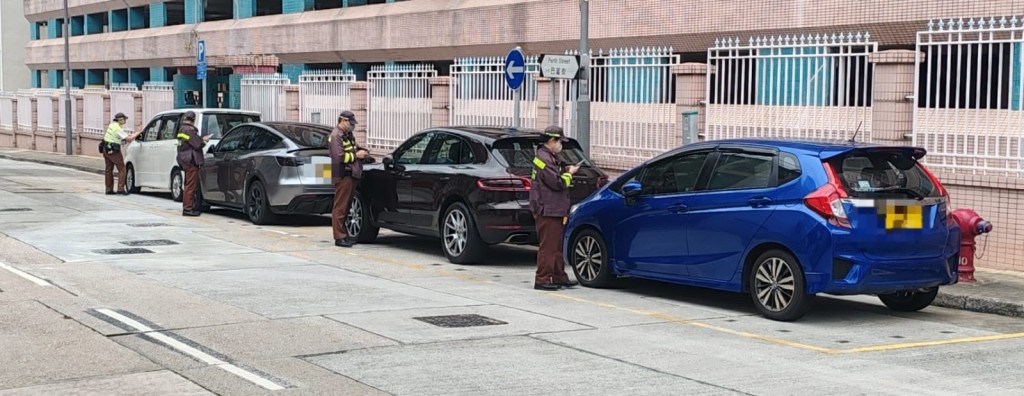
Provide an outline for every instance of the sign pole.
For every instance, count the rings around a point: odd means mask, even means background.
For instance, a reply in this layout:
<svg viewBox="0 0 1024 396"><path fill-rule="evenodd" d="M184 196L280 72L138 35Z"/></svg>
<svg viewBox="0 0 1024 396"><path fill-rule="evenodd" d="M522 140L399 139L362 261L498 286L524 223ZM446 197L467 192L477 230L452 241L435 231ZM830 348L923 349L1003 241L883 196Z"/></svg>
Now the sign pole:
<svg viewBox="0 0 1024 396"><path fill-rule="evenodd" d="M514 112L513 127L519 128L521 123L521 116L520 118L521 110L520 104L521 98L521 90L517 88L514 92Z"/></svg>
<svg viewBox="0 0 1024 396"><path fill-rule="evenodd" d="M71 83L72 79L69 56L70 57L69 43L70 29L70 22L68 0L64 0L64 12L65 16L63 30L65 52L64 56L65 64L64 76L65 96L65 141L66 155L73 155L73 142L72 135L74 127L72 119Z"/></svg>
<svg viewBox="0 0 1024 396"><path fill-rule="evenodd" d="M590 60L588 44L589 32L589 0L580 0L580 11L581 15L580 26L580 66L582 70L581 76L578 82L578 89L579 95L577 101L577 134L576 138L583 150L585 155L589 158L591 153L590 146L590 86L589 82L590 78Z"/></svg>

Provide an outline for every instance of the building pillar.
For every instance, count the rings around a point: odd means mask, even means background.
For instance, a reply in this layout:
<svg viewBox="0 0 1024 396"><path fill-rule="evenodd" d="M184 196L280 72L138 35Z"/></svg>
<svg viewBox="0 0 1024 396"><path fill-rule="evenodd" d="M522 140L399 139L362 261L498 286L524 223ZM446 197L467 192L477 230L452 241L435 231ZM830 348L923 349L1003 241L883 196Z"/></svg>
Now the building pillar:
<svg viewBox="0 0 1024 396"><path fill-rule="evenodd" d="M537 128L543 129L551 125L561 125L558 115L557 108L560 104L556 102L554 109L551 105L551 99L552 95L557 95L556 91L558 83L552 79L543 77L537 77L537 104L538 108L537 113Z"/></svg>
<svg viewBox="0 0 1024 396"><path fill-rule="evenodd" d="M185 24L195 24L203 22L205 16L204 9L203 5L201 0L185 0Z"/></svg>
<svg viewBox="0 0 1024 396"><path fill-rule="evenodd" d="M252 18L255 14L256 4L256 0L237 0L233 12L235 19L241 19Z"/></svg>
<svg viewBox="0 0 1024 396"><path fill-rule="evenodd" d="M150 4L149 11L149 24L151 28L161 27L166 26L167 22L167 14L166 3L162 2L155 2Z"/></svg>
<svg viewBox="0 0 1024 396"><path fill-rule="evenodd" d="M37 141L36 143L38 128L38 99L34 95L30 100L31 128L29 132L31 136L29 145L31 150L37 150Z"/></svg>
<svg viewBox="0 0 1024 396"><path fill-rule="evenodd" d="M914 101L907 98L914 93L914 83L915 69L918 63L924 61L924 54L909 50L888 50L871 54L868 59L875 67L873 83L873 95L871 132L872 140L887 142L904 142L912 138L913 124Z"/></svg>
<svg viewBox="0 0 1024 396"><path fill-rule="evenodd" d="M38 22L34 22L30 24L30 40L34 41L40 39L40 23Z"/></svg>
<svg viewBox="0 0 1024 396"><path fill-rule="evenodd" d="M441 127L450 125L450 111L449 107L450 103L450 91L451 77L435 77L430 79L431 93L432 97L431 120L430 127Z"/></svg>
<svg viewBox="0 0 1024 396"><path fill-rule="evenodd" d="M676 111L677 123L680 127L678 133L677 140L679 144L688 143L696 143L704 138L704 131L706 112L705 106L708 65L703 63L686 63L673 66L671 70L676 80ZM687 121L693 121L692 117L696 118L696 131L684 131L687 127ZM690 141L684 134L691 133ZM709 70L713 72L714 68Z"/></svg>
<svg viewBox="0 0 1024 396"><path fill-rule="evenodd" d="M50 19L47 23L47 38L52 39L59 38L61 33L61 25L59 24L57 19Z"/></svg>
<svg viewBox="0 0 1024 396"><path fill-rule="evenodd" d="M376 150L368 145L367 126L369 124L368 115L368 82L364 81L357 81L350 84L350 98L352 109L347 109L353 112L358 122L354 132L357 141L360 146L369 148L371 154L380 155L385 155L386 153L380 150ZM327 119L335 122L337 115L326 115Z"/></svg>
<svg viewBox="0 0 1024 396"><path fill-rule="evenodd" d="M32 70L30 71L31 77L31 84L32 88L41 88L41 74L40 76L41 71L37 70Z"/></svg>
<svg viewBox="0 0 1024 396"><path fill-rule="evenodd" d="M59 88L63 87L63 70L58 70L54 69L48 71L48 88Z"/></svg>
<svg viewBox="0 0 1024 396"><path fill-rule="evenodd" d="M296 122L301 120L300 107L300 94L301 94L299 86L295 85L290 85L285 87L285 92L286 104L285 113L286 121Z"/></svg>

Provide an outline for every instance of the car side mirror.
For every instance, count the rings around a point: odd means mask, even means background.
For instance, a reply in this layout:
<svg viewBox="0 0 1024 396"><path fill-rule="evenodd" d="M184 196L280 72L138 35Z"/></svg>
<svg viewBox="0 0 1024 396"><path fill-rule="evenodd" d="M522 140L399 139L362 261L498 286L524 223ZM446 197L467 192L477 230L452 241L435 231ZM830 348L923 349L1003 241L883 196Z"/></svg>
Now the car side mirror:
<svg viewBox="0 0 1024 396"><path fill-rule="evenodd" d="M623 195L628 198L634 198L640 195L642 190L642 186L640 182L636 181L631 181L623 185L622 190Z"/></svg>
<svg viewBox="0 0 1024 396"><path fill-rule="evenodd" d="M394 165L393 158L390 155L386 156L382 159L382 164L383 164L385 168L389 168Z"/></svg>

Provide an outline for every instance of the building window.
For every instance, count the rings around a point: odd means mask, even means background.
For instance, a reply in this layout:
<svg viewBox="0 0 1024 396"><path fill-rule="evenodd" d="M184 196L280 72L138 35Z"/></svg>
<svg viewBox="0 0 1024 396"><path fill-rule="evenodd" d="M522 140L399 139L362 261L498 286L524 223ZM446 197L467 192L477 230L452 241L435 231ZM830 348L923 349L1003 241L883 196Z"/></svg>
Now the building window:
<svg viewBox="0 0 1024 396"><path fill-rule="evenodd" d="M260 16L279 15L283 13L283 2L280 0L256 0L255 5L254 16Z"/></svg>
<svg viewBox="0 0 1024 396"><path fill-rule="evenodd" d="M331 9L342 8L342 1L338 0L315 0L314 5L314 10L320 10Z"/></svg>
<svg viewBox="0 0 1024 396"><path fill-rule="evenodd" d="M165 26L185 25L185 6L184 1L173 1L164 3L165 4L166 18Z"/></svg>
<svg viewBox="0 0 1024 396"><path fill-rule="evenodd" d="M205 0L204 16L203 21L206 22L229 20L234 18L234 0Z"/></svg>

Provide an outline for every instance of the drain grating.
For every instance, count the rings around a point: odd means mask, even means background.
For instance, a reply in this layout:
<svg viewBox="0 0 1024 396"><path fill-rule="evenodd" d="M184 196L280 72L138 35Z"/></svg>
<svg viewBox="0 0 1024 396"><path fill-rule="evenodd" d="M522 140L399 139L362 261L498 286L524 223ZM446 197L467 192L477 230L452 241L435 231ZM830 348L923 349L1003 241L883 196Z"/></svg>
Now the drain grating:
<svg viewBox="0 0 1024 396"><path fill-rule="evenodd" d="M114 249L101 249L93 250L94 253L102 254L107 255L119 255L134 254L151 253L155 253L152 251L147 249L139 248L116 248Z"/></svg>
<svg viewBox="0 0 1024 396"><path fill-rule="evenodd" d="M0 212L21 212L32 211L32 209L30 208L3 208L5 209L0 209Z"/></svg>
<svg viewBox="0 0 1024 396"><path fill-rule="evenodd" d="M177 245L180 243L170 240L163 239L159 240L145 240L125 241L119 242L122 244L128 246L162 246Z"/></svg>
<svg viewBox="0 0 1024 396"><path fill-rule="evenodd" d="M426 317L414 317L413 319L419 320L438 327L454 328L473 327L495 325L503 325L509 323L475 314L464 314L462 315L432 316Z"/></svg>
<svg viewBox="0 0 1024 396"><path fill-rule="evenodd" d="M133 224L127 224L127 226L132 227L144 228L155 227L169 226L169 224L165 223L135 223Z"/></svg>

